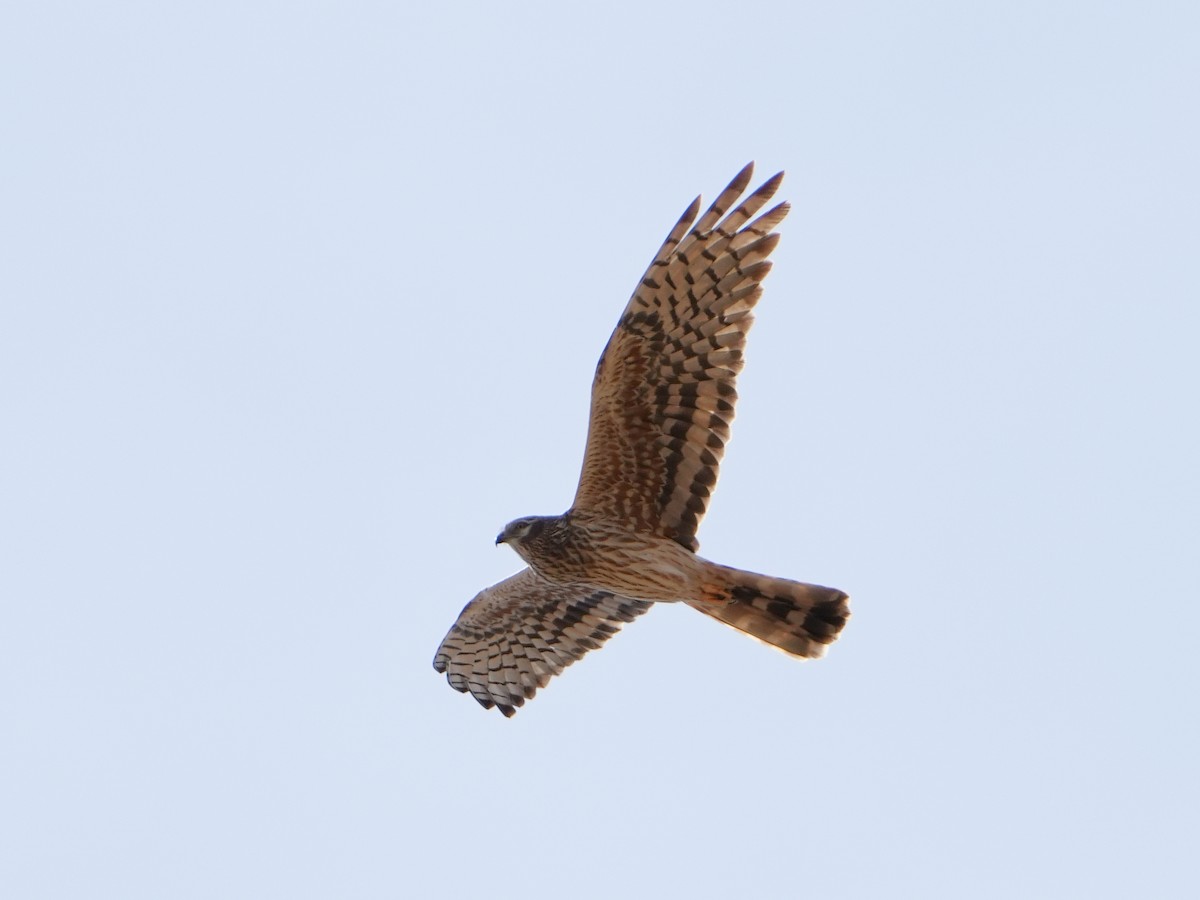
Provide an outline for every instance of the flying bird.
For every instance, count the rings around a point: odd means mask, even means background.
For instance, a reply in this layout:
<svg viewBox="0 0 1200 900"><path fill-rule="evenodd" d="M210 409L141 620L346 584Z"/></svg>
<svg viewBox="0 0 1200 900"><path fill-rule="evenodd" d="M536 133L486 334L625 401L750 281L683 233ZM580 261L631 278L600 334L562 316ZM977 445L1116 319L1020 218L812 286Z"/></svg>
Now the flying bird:
<svg viewBox="0 0 1200 900"><path fill-rule="evenodd" d="M790 211L785 201L758 215L778 189L784 173L777 173L735 207L753 177L753 162L745 167L697 220L701 200L697 197L672 229L637 286L598 362L592 388L590 421L581 477L571 509L558 516L529 516L510 521L495 540L516 550L529 567L481 592L468 603L438 649L432 665L457 689L509 717L553 677L658 602L681 602L797 658L817 658L836 639L849 617L848 594L836 589L752 573L711 562L698 556L697 528L715 484L737 398L734 381L742 367L745 342L779 236L774 230Z"/></svg>

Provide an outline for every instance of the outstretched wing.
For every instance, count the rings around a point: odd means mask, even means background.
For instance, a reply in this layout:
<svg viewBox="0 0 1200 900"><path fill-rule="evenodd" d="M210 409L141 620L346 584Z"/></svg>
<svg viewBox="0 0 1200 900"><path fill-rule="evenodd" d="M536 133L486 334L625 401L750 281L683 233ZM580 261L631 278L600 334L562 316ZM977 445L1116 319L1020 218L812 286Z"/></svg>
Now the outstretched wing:
<svg viewBox="0 0 1200 900"><path fill-rule="evenodd" d="M436 652L433 665L458 692L470 692L485 709L494 706L509 717L554 676L619 631L622 625L645 612L653 604L582 586L553 584L528 568L478 594L464 609Z"/></svg>
<svg viewBox="0 0 1200 900"><path fill-rule="evenodd" d="M727 215L750 181L754 166L747 165L692 227L701 202L697 197L669 234L631 298L600 359L593 384L588 440L574 507L628 523L632 529L665 536L694 551L698 548L695 533L717 476L734 413L736 376L742 366L745 341L770 263L766 261L780 237L771 230L782 221L790 208L783 202L756 219L752 219L780 186L782 172L771 178Z"/></svg>

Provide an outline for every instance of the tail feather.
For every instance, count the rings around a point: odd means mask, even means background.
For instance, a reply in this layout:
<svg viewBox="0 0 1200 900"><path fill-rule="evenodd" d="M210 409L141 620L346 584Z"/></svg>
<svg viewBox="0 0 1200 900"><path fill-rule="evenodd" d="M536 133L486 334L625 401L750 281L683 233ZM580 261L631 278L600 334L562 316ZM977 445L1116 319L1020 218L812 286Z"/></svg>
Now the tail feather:
<svg viewBox="0 0 1200 900"><path fill-rule="evenodd" d="M703 600L688 603L694 608L761 641L796 657L813 658L823 655L827 646L836 640L849 617L848 595L838 589L765 576L713 564L713 582L706 585Z"/></svg>

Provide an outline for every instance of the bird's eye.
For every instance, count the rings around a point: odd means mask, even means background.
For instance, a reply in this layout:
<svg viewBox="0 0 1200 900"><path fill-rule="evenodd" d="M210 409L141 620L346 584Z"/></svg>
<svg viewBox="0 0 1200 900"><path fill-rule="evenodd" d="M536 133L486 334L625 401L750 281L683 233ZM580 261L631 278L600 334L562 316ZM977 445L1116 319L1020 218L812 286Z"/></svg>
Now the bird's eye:
<svg viewBox="0 0 1200 900"><path fill-rule="evenodd" d="M522 540L534 537L540 530L540 521L531 519L520 522L517 528L517 536L519 540Z"/></svg>

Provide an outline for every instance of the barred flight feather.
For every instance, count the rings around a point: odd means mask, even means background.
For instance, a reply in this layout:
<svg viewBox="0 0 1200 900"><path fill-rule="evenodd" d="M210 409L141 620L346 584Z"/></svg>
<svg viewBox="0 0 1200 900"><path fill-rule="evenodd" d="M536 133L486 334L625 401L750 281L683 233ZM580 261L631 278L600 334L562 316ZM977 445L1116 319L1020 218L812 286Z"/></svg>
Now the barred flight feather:
<svg viewBox="0 0 1200 900"><path fill-rule="evenodd" d="M461 692L470 693L484 708L496 708L509 717L552 678L591 650L598 648L625 624L645 612L652 604L584 586L552 584L528 568L480 593L464 609L435 654L434 669L445 674L450 685Z"/></svg>

